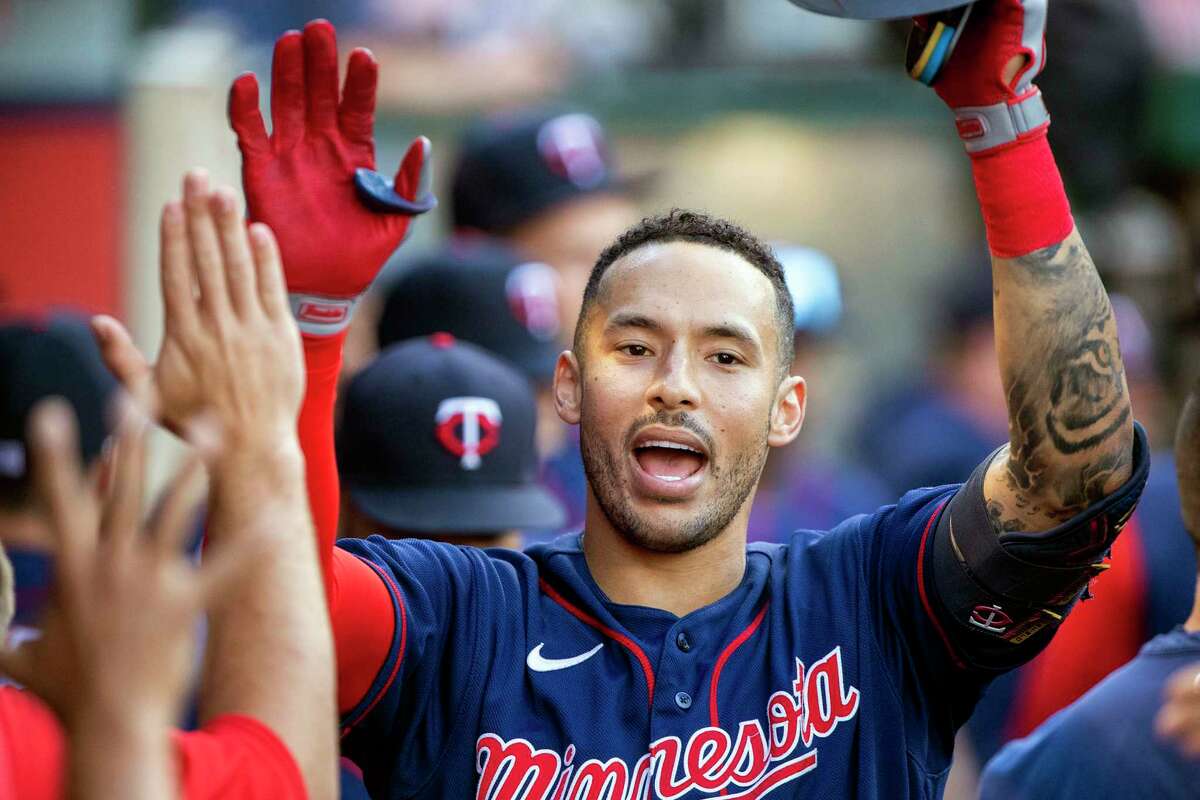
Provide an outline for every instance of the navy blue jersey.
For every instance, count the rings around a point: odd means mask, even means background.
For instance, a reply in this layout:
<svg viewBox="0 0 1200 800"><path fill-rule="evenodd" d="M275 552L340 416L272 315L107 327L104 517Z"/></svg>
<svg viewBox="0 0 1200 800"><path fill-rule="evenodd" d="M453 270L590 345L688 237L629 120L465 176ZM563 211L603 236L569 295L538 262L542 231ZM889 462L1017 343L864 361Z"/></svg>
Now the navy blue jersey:
<svg viewBox="0 0 1200 800"><path fill-rule="evenodd" d="M1164 800L1195 798L1200 794L1200 761L1189 758L1155 735L1153 721L1162 704L1165 684L1174 671L1200 660L1200 634L1177 629L1149 641L1135 659L1104 680L1076 702L1054 716L1027 738L1010 743L987 765L981 780L981 800L1064 800L1068 798L1154 798Z"/></svg>
<svg viewBox="0 0 1200 800"><path fill-rule="evenodd" d="M726 597L682 617L657 609L613 603L589 573L578 533L524 551L482 550L426 541L373 538L338 543L377 572L391 595L395 625L390 651L367 694L343 719L343 750L362 770L374 798L477 798L492 800L749 797L938 798L950 763L953 738L991 677L1038 652L1092 573L1064 567L1063 550L1084 554L1081 564L1091 564L1128 516L1149 468L1140 431L1133 476L1123 488L1068 523L1043 535L1013 534L1016 549L1006 552L985 511L982 466L965 485L916 490L870 516L853 517L827 532L799 531L782 543L749 543L742 583ZM1027 609L1035 582L1059 612ZM985 578L1004 585L1000 594L981 588ZM1047 567L1037 567L1040 549L1048 551Z"/></svg>
<svg viewBox="0 0 1200 800"><path fill-rule="evenodd" d="M957 487L910 492L898 505L847 521L828 533L798 532L786 544L750 544L744 580L731 595L681 618L660 610L608 602L587 569L577 533L522 553L478 550L422 541L373 538L341 545L381 568L394 594L398 640L370 695L346 717L345 750L362 768L373 797L589 798L789 796L887 798L934 798L948 768L955 728L970 711L985 678L954 668L922 601L919 554L936 516Z"/></svg>

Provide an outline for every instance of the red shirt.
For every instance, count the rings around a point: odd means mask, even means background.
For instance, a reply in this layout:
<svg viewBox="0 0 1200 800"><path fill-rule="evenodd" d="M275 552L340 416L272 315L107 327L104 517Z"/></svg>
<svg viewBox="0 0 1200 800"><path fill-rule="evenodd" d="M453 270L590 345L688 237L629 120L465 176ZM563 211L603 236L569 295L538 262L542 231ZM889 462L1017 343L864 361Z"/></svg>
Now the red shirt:
<svg viewBox="0 0 1200 800"><path fill-rule="evenodd" d="M307 796L300 770L283 742L268 728L253 718L239 715L222 715L195 732L174 732L173 741L179 763L182 797L186 800L229 798L236 800L304 800ZM58 800L62 796L66 766L66 738L54 714L31 694L11 686L0 686L0 800Z"/></svg>

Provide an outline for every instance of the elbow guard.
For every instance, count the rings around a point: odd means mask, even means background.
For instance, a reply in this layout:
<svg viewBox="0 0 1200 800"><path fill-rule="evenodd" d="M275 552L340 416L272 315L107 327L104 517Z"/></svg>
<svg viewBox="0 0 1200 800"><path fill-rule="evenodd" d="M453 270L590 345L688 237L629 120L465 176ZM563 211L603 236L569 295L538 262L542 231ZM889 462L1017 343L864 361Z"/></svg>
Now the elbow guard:
<svg viewBox="0 0 1200 800"><path fill-rule="evenodd" d="M980 667L1006 669L1027 660L1047 644L1056 629L1095 576L1109 567L1104 561L1112 545L1133 512L1149 474L1149 448L1144 430L1136 422L1132 473L1125 485L1051 531L1034 533L1012 532L997 534L988 515L983 492L984 477L991 459L984 462L952 499L938 521L927 568L931 574L933 594L939 599L951 644L971 663Z"/></svg>

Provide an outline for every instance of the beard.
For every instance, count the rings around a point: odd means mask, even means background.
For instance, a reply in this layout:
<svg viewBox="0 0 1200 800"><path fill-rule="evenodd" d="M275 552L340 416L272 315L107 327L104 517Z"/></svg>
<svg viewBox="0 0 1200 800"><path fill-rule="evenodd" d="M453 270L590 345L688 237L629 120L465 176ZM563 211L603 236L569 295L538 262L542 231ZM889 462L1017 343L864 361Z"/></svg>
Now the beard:
<svg viewBox="0 0 1200 800"><path fill-rule="evenodd" d="M718 536L729 524L755 490L768 454L767 435L769 424L765 426L761 437L743 450L730 456L726 465L719 464L711 436L685 412L670 414L662 411L639 418L630 426L622 440L622 449L617 453L605 445L598 430L589 424L586 409L580 421L580 447L585 472L591 492L608 521L623 538L640 548L663 553L682 553L700 547ZM628 488L622 484L625 470L623 461L637 432L651 423L686 428L700 436L709 448L709 478L713 483L710 500L682 527L657 524L638 514L633 505Z"/></svg>

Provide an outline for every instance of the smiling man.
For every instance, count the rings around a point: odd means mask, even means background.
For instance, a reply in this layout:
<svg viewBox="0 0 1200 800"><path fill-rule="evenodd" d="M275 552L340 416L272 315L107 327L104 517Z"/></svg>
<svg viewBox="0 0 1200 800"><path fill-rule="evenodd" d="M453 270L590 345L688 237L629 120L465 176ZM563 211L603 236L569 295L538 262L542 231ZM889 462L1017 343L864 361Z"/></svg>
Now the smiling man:
<svg viewBox="0 0 1200 800"><path fill-rule="evenodd" d="M954 112L970 158L992 250L999 365L1008 394L1012 438L960 485L916 490L877 512L848 520L827 533L800 531L783 545L746 544L748 514L767 451L794 440L804 419L805 382L792 375L792 314L778 261L753 235L728 222L680 210L648 219L622 235L596 263L584 296L573 348L557 360L555 398L561 418L578 425L590 485L585 530L520 553L375 537L333 545L338 497L331 418L345 322L354 303L425 203L421 169L428 143L415 144L393 183L354 177L355 168L375 168L371 130L376 68L367 51L352 52L340 102L333 28L319 21L277 43L272 88L273 134L265 133L252 75L234 82L229 111L240 142L250 217L275 228L305 343L308 377L301 432L335 632L345 752L361 765L372 796L510 799L772 797L928 798L941 794L955 732L992 676L1035 655L1096 575L1146 480L1146 446L1132 420L1110 305L1073 221L1045 135L1048 118L1032 80L1041 68L1045 0L981 2L935 88Z"/></svg>

